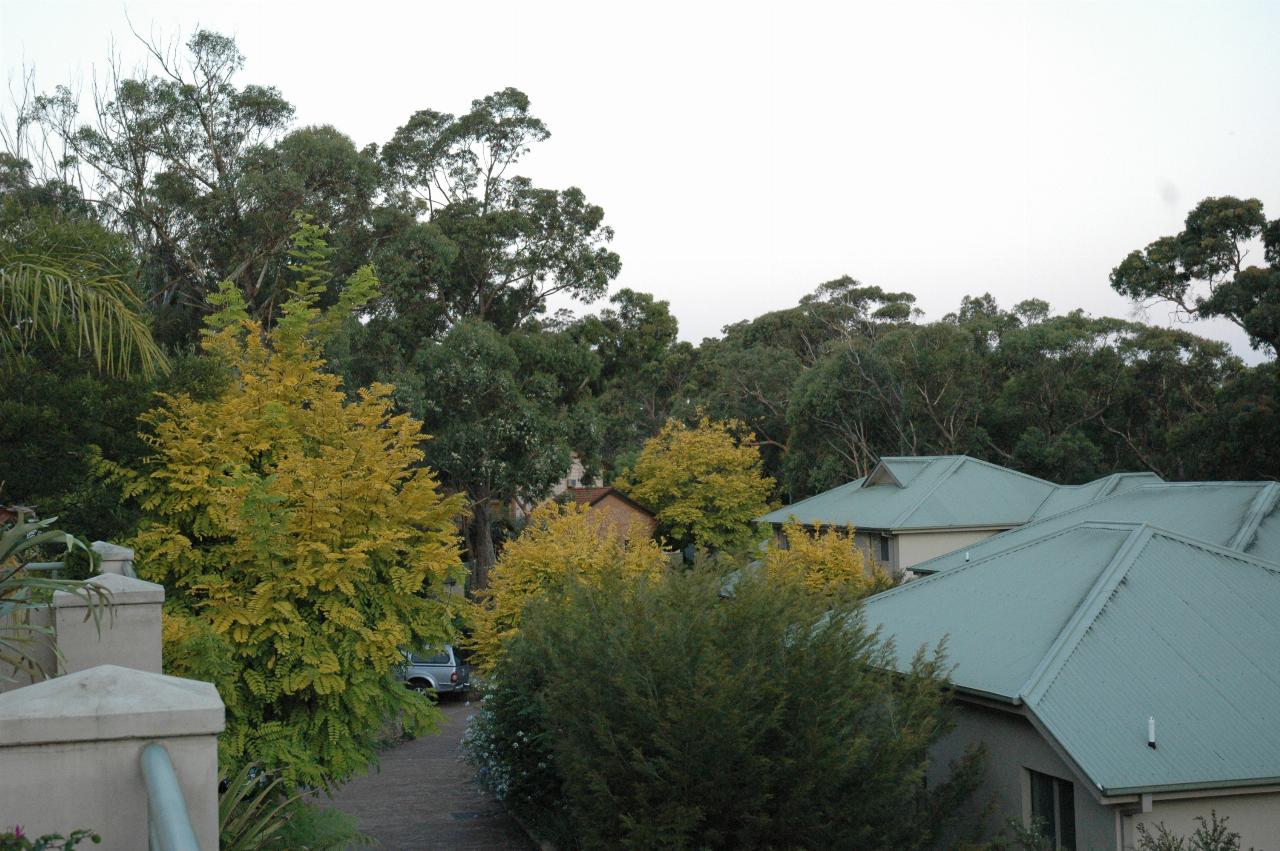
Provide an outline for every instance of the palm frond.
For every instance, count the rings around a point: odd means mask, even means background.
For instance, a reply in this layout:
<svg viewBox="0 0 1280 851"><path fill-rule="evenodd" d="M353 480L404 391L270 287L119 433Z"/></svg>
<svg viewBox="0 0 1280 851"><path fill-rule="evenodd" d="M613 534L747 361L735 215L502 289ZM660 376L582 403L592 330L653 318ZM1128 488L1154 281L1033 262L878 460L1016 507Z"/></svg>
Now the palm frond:
<svg viewBox="0 0 1280 851"><path fill-rule="evenodd" d="M49 528L57 518L43 520L19 519L9 528L0 527L0 681L11 681L21 671L35 679L52 676L40 662L34 647L38 642L48 642L56 658L62 658L56 642L52 642L53 630L47 625L32 623L31 616L35 610L46 608L53 593L61 591L75 595L87 602L86 621L91 617L100 633L102 611L110 613L111 595L107 589L82 581L44 577L33 573L22 557L23 552L39 552L43 548L60 546L67 552L77 549L93 554L88 544L73 535Z"/></svg>
<svg viewBox="0 0 1280 851"><path fill-rule="evenodd" d="M168 371L168 361L142 317L142 302L123 280L100 269L91 262L70 264L44 257L9 257L0 268L0 357L13 357L41 337L54 346L73 345L78 354L88 351L100 371L128 377L135 367L146 378Z"/></svg>

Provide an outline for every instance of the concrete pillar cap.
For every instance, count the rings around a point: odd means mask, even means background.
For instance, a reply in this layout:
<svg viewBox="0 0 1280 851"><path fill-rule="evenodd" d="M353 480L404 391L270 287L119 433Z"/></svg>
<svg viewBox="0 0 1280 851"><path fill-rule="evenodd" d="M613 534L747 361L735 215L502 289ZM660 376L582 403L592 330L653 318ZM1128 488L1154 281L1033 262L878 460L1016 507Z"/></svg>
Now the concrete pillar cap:
<svg viewBox="0 0 1280 851"><path fill-rule="evenodd" d="M131 738L149 739L216 734L225 728L225 707L213 683L180 678L113 665L102 665L0 694L0 748L52 742L96 741Z"/></svg>
<svg viewBox="0 0 1280 851"><path fill-rule="evenodd" d="M160 585L120 574L108 573L95 575L86 580L84 584L96 586L109 592L110 605L162 604L165 597L164 587ZM50 605L54 608L84 608L97 600L92 596L88 601L83 596L63 591L57 591L53 595Z"/></svg>
<svg viewBox="0 0 1280 851"><path fill-rule="evenodd" d="M100 556L103 560L116 561L130 561L134 559L135 553L133 549L112 543L103 541L93 541L90 546L92 550Z"/></svg>

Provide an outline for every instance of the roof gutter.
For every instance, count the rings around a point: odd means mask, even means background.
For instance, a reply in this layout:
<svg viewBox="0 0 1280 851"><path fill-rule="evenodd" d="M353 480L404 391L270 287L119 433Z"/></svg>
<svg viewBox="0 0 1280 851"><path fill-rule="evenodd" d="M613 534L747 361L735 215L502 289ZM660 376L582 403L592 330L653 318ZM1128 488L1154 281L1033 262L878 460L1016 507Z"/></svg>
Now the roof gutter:
<svg viewBox="0 0 1280 851"><path fill-rule="evenodd" d="M1220 790L1232 790L1280 785L1280 777L1265 777L1230 780L1205 781L1171 784L1124 787L1102 787L1100 791L1106 797L1130 796L1145 794L1164 794L1186 792Z"/></svg>

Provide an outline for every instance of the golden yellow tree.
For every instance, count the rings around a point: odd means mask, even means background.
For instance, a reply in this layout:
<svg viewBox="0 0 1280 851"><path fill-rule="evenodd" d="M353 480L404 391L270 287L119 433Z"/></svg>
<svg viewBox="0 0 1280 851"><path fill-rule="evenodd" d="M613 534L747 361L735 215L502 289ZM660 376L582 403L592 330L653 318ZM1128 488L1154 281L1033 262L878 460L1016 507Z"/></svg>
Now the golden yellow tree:
<svg viewBox="0 0 1280 851"><path fill-rule="evenodd" d="M539 595L559 593L569 576L592 582L611 566L630 577L655 576L667 566L667 558L643 527L636 525L617 535L602 531L581 506L549 503L533 512L524 531L506 547L491 575L491 583L475 616L475 629L471 643L477 667L488 671L502 656L505 645L519 630L522 612L529 601Z"/></svg>
<svg viewBox="0 0 1280 851"><path fill-rule="evenodd" d="M854 529L816 525L811 531L794 522L784 525L782 532L787 547L770 546L764 561L765 569L772 577L801 582L809 591L833 598L856 599L893 587L894 581L881 565L867 558L861 548L854 545Z"/></svg>
<svg viewBox="0 0 1280 851"><path fill-rule="evenodd" d="M763 474L761 458L746 427L737 420L717 421L703 415L693 428L670 418L658 434L646 442L626 480L619 483L628 495L655 511L661 529L671 542L679 546L694 544L716 550L729 550L742 546L759 537L753 519L768 511L768 496L775 483Z"/></svg>
<svg viewBox="0 0 1280 851"><path fill-rule="evenodd" d="M204 350L224 364L231 379L225 392L210 400L170 395L142 418L153 454L143 470L100 464L145 511L145 519L135 540L141 577L166 585L165 652L168 672L215 681L228 708L227 730L219 741L224 768L253 761L297 784L324 788L368 768L381 726L391 715L404 714L413 726L429 725L435 716L428 702L394 683L388 673L401 661L400 648L445 643L463 604L445 585L463 578L454 519L463 511L459 499L442 497L433 473L421 465L423 435L417 421L394 413L389 385L374 385L350 400L337 377L322 371L321 341L373 293L377 281L369 268L356 272L328 313L315 306L327 283L327 251L318 228L302 222L290 258L301 279L272 330L250 318L238 289L226 283L211 300L217 307L205 330Z"/></svg>

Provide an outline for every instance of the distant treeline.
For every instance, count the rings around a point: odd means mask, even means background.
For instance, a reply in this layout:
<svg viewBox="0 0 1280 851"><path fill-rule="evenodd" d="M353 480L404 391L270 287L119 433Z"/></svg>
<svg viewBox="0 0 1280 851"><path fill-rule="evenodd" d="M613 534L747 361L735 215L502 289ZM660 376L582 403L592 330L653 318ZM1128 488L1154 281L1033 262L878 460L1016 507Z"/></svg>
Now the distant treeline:
<svg viewBox="0 0 1280 851"><path fill-rule="evenodd" d="M609 289L622 267L602 211L579 188L546 189L517 174L522 155L550 134L521 92L510 88L479 99L461 116L425 109L413 113L385 144L360 148L332 126L294 127L292 106L276 88L236 82L244 61L231 38L199 31L181 52L154 47L155 72L131 77L116 66L105 70L87 116L67 89L27 94L0 158L0 263L42 257L72 269L90 265L130 284L173 367L161 378L113 377L37 339L8 361L0 408L1 500L31 503L91 537L124 537L134 519L90 471L92 446L124 464L147 453L135 423L157 390L213 395L225 378L199 354L199 327L219 281L235 282L254 316L273 322L293 276L287 247L300 219L322 226L334 285L367 264L377 271L380 294L366 315L349 321L327 356L350 392L377 380L396 385L396 402L425 425L427 460L450 490L466 494L473 512L466 540L472 559L491 564L505 504L539 497L568 470L571 453L611 480L669 417L736 419L754 434L781 501L792 501L864 474L880 454L967 453L1061 482L1080 482L1114 470L1151 469L1167 479L1280 476L1277 364L1246 367L1222 345L1186 332L1073 312L1057 316L1039 299L1002 309L990 296L969 297L941 322L921 322L913 298L843 278L820 285L796 306L733 325L697 346L681 342L667 304L640 292ZM1111 285L1135 299L1174 301L1189 315L1227 315L1274 356L1280 321L1280 222L1266 222L1259 202L1209 198L1188 217L1188 230L1119 261ZM547 315L547 297L560 292L607 305L588 316ZM1240 246L1263 240L1267 266L1245 266Z"/></svg>

